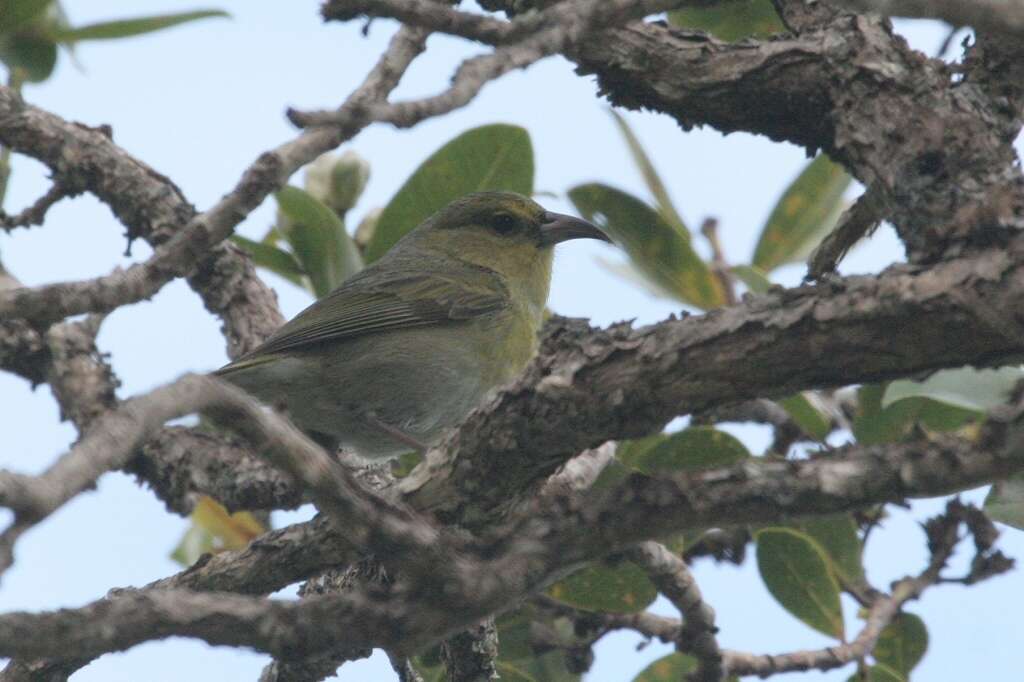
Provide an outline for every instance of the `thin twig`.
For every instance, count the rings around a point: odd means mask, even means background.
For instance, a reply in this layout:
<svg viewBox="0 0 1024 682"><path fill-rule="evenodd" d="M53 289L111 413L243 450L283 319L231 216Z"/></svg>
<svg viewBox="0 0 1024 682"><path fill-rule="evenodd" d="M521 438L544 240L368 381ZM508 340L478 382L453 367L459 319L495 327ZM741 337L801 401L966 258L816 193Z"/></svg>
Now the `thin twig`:
<svg viewBox="0 0 1024 682"><path fill-rule="evenodd" d="M625 629L633 630L648 638L657 639L665 643L674 643L678 638L683 625L681 620L658 615L645 611L634 613L610 613L583 611L553 599L547 595L541 594L534 597L530 602L551 613L567 617L579 624L588 637L596 640L608 632Z"/></svg>
<svg viewBox="0 0 1024 682"><path fill-rule="evenodd" d="M808 260L809 265L806 280L816 280L834 273L837 266L847 253L860 239L871 235L885 216L885 202L884 191L879 183L868 187L849 209L844 211L835 227L815 249Z"/></svg>
<svg viewBox="0 0 1024 682"><path fill-rule="evenodd" d="M754 675L765 677L784 672L804 671L814 669L823 671L841 667L866 656L872 652L882 632L898 615L905 602L918 598L930 587L944 582L941 573L960 539L958 529L963 524L971 524L977 510L953 500L947 504L946 512L925 524L931 555L927 567L919 574L895 582L889 594L876 593L866 618L864 626L853 641L818 650L800 651L776 655L759 655L728 650L724 652L726 671L734 675ZM1008 569L1010 565L1002 564L1000 572ZM985 551L992 549L989 543Z"/></svg>
<svg viewBox="0 0 1024 682"><path fill-rule="evenodd" d="M725 297L725 305L733 305L737 302L734 277L731 272L718 235L719 224L717 218L708 217L703 222L700 229L701 233L708 242L712 250L712 260L711 264L714 275L720 280Z"/></svg>
<svg viewBox="0 0 1024 682"><path fill-rule="evenodd" d="M648 541L629 551L628 556L645 569L654 584L679 610L683 617L683 625L675 642L678 650L692 655L698 660L697 668L689 679L695 682L719 682L724 676L723 655L716 638L715 611L704 601L699 587L685 562L663 545Z"/></svg>
<svg viewBox="0 0 1024 682"><path fill-rule="evenodd" d="M59 182L54 182L44 195L37 199L33 204L14 215L9 215L0 210L0 225L6 232L10 232L17 227L26 227L42 224L49 209L55 204L64 198L77 195L79 191L71 190Z"/></svg>
<svg viewBox="0 0 1024 682"><path fill-rule="evenodd" d="M444 30L499 45L492 53L466 60L458 67L449 88L435 96L398 103L380 103L366 109L368 120L390 123L400 128L409 128L428 118L446 114L469 103L486 84L513 70L524 68L567 47L589 32L671 7L679 3L666 0L574 0L557 4L537 14L510 22L503 22L455 10L433 2L422 0L407 3L385 0L358 4L330 3L323 9L326 18L346 18L368 13L377 16L391 16L435 30ZM344 125L346 116L340 111L293 112L289 111L289 118L297 126L304 127Z"/></svg>
<svg viewBox="0 0 1024 682"><path fill-rule="evenodd" d="M456 10L431 0L331 0L323 6L321 13L326 20L347 21L361 16L397 19L407 25L425 28L435 32L450 34L494 46L499 46L522 39L557 24L567 27L570 23L584 21L590 30L622 23L684 5L683 0L565 0L539 12L529 13L510 21L502 21L478 14Z"/></svg>
<svg viewBox="0 0 1024 682"><path fill-rule="evenodd" d="M363 82L336 113L338 118L336 126L305 131L295 139L261 155L245 172L236 187L208 211L195 217L171 238L157 247L146 262L94 279L0 292L0 317L21 317L41 324L84 312L106 312L120 306L148 298L173 279L191 273L211 247L229 236L236 225L261 203L269 193L281 187L296 169L354 136L372 121L365 116L365 108L391 91L411 62L423 49L425 32L418 29L403 29L393 39L391 45Z"/></svg>

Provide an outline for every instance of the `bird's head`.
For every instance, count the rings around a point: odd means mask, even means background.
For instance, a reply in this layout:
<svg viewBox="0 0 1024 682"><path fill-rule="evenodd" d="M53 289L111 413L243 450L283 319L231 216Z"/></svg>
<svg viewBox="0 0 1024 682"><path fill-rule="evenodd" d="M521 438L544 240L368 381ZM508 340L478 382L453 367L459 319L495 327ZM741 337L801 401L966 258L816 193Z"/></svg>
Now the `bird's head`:
<svg viewBox="0 0 1024 682"><path fill-rule="evenodd" d="M589 222L580 218L548 211L531 199L513 192L491 191L468 194L452 202L435 214L418 229L421 238L464 260L470 261L514 276L534 262L550 265L551 251L555 244L573 239L586 238L611 241L601 230Z"/></svg>
<svg viewBox="0 0 1024 682"><path fill-rule="evenodd" d="M608 241L608 237L594 225L580 218L548 211L531 199L513 192L492 191L468 194L450 203L430 219L429 230L456 230L460 234L479 234L492 236L498 240L528 243L537 248L544 248L567 240L579 238L591 238Z"/></svg>

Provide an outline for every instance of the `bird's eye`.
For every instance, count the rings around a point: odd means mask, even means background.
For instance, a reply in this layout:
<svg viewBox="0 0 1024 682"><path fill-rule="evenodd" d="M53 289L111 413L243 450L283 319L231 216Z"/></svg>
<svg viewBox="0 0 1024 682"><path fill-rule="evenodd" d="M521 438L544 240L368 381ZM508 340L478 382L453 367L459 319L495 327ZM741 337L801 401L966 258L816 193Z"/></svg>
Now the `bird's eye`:
<svg viewBox="0 0 1024 682"><path fill-rule="evenodd" d="M492 222L494 228L501 233L507 233L516 229L518 225L516 218L509 214L503 213L495 216Z"/></svg>

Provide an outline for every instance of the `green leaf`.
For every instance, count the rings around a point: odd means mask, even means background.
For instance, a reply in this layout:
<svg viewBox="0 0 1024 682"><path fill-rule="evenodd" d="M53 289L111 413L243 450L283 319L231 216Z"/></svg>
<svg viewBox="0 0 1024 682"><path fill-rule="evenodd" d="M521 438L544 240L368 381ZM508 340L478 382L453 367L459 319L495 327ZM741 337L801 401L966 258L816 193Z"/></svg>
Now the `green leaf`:
<svg viewBox="0 0 1024 682"><path fill-rule="evenodd" d="M515 610L502 615L496 619L496 626L498 630L499 648L499 658L515 661L534 657L535 653L532 647L532 640L530 632L533 617L539 613L535 608L527 604Z"/></svg>
<svg viewBox="0 0 1024 682"><path fill-rule="evenodd" d="M841 166L831 161L825 154L821 154L806 166L797 178L787 188L772 211L763 229L754 253L753 264L768 272L781 265L791 262L802 262L824 236L835 226L842 208L842 196L852 179Z"/></svg>
<svg viewBox="0 0 1024 682"><path fill-rule="evenodd" d="M899 441L917 424L934 431L950 431L958 429L979 416L977 412L945 404L924 397L904 398L883 409L881 405L882 396L886 389L886 384L862 386L858 392L858 412L853 421L852 430L858 442L864 445L872 445Z"/></svg>
<svg viewBox="0 0 1024 682"><path fill-rule="evenodd" d="M635 613L644 610L657 596L657 590L646 575L645 571L632 562L623 561L614 565L598 564L587 566L550 587L547 594L554 599L582 610L615 613Z"/></svg>
<svg viewBox="0 0 1024 682"><path fill-rule="evenodd" d="M299 286L303 286L302 278L304 274L303 268L291 253L265 242L258 242L239 235L232 235L231 240L249 254L257 266L267 269Z"/></svg>
<svg viewBox="0 0 1024 682"><path fill-rule="evenodd" d="M688 229L681 217L676 210L666 189L659 175L638 139L633 132L627 121L614 110L609 110L625 141L634 161L657 205L658 210L664 219L682 235L689 238L690 234Z"/></svg>
<svg viewBox="0 0 1024 682"><path fill-rule="evenodd" d="M528 675L530 679L540 682L580 682L582 676L569 670L569 663L566 659L566 653L561 650L553 650L528 659L515 660L512 664L521 675Z"/></svg>
<svg viewBox="0 0 1024 682"><path fill-rule="evenodd" d="M789 528L769 528L758 531L755 535L757 546L757 562L761 576L768 590L783 607L806 624L827 635L842 639L845 631L840 600L839 586L829 567L828 558L816 542L803 533Z"/></svg>
<svg viewBox="0 0 1024 682"><path fill-rule="evenodd" d="M276 225L271 227L260 241L265 244L274 245L282 241L285 241L285 237L279 228Z"/></svg>
<svg viewBox="0 0 1024 682"><path fill-rule="evenodd" d="M536 678L512 664L506 661L499 660L495 662L495 666L503 682L538 682Z"/></svg>
<svg viewBox="0 0 1024 682"><path fill-rule="evenodd" d="M534 638L533 633L538 627L559 641L571 642L575 640L572 624L565 618L554 619L527 605L513 612L503 615L497 619L498 637L500 643L498 663L507 663L520 674L524 674L535 680L543 682L579 682L580 675L569 671L564 651L557 649L545 652L535 650L533 644Z"/></svg>
<svg viewBox="0 0 1024 682"><path fill-rule="evenodd" d="M656 660L649 665L634 678L632 682L676 682L687 679L690 674L697 670L697 661L693 656L676 652ZM727 676L726 682L737 682L738 678L734 676Z"/></svg>
<svg viewBox="0 0 1024 682"><path fill-rule="evenodd" d="M744 284L751 292L758 293L765 293L773 284L764 272L755 266L739 265L730 267L730 272Z"/></svg>
<svg viewBox="0 0 1024 682"><path fill-rule="evenodd" d="M849 584L856 585L862 584L865 579L862 558L862 544L857 531L857 524L850 515L839 515L808 519L795 524L791 527L802 532L815 541L824 551L830 567L839 578Z"/></svg>
<svg viewBox="0 0 1024 682"><path fill-rule="evenodd" d="M687 679L688 675L696 671L697 661L693 656L676 652L656 660L649 665L634 678L632 682L676 682Z"/></svg>
<svg viewBox="0 0 1024 682"><path fill-rule="evenodd" d="M42 15L51 4L53 0L0 0L0 34L16 33L19 28L28 24Z"/></svg>
<svg viewBox="0 0 1024 682"><path fill-rule="evenodd" d="M603 184L593 183L575 187L569 191L569 197L581 215L604 229L613 240L624 248L638 269L658 287L680 300L705 310L723 305L727 299L721 282L693 249L688 238L678 229L669 224L660 213L633 196Z"/></svg>
<svg viewBox="0 0 1024 682"><path fill-rule="evenodd" d="M617 459L614 459L605 467L589 489L590 492L595 492L608 490L617 486L626 480L629 476L635 474L635 470L627 466ZM623 442L618 445L620 449L629 442Z"/></svg>
<svg viewBox="0 0 1024 682"><path fill-rule="evenodd" d="M620 445L616 456L622 463L646 474L727 466L748 458L751 454L740 441L728 433L706 426L688 427L671 435L660 435L632 441Z"/></svg>
<svg viewBox="0 0 1024 682"><path fill-rule="evenodd" d="M856 673L849 678L847 682L907 682L907 679L895 671L883 664L879 664L868 668L866 677L861 676Z"/></svg>
<svg viewBox="0 0 1024 682"><path fill-rule="evenodd" d="M286 225L280 226L312 284L317 298L327 294L343 281L363 268L358 250L337 214L305 190L289 185L274 194L280 210L288 220Z"/></svg>
<svg viewBox="0 0 1024 682"><path fill-rule="evenodd" d="M592 487L593 491L606 490L619 484L635 471L654 477L661 472L670 472L728 466L750 457L750 453L742 443L728 433L709 427L700 426L688 428L673 434L657 434L638 439L619 442L616 452L616 459L605 468ZM683 551L700 541L706 529L695 528L684 534L676 534L662 540L669 545Z"/></svg>
<svg viewBox="0 0 1024 682"><path fill-rule="evenodd" d="M735 41L747 37L766 37L776 33L784 32L785 28L769 0L735 0L701 8L686 8L673 11L668 13L669 21L675 26L705 31L724 41Z"/></svg>
<svg viewBox="0 0 1024 682"><path fill-rule="evenodd" d="M229 14L220 10L200 10L187 12L95 23L79 27L58 27L53 30L52 36L55 41L69 43L90 40L101 40L116 39L140 35L157 31L194 21L217 17L229 18Z"/></svg>
<svg viewBox="0 0 1024 682"><path fill-rule="evenodd" d="M392 475L396 478L402 478L406 476L419 464L423 461L423 454L418 451L409 451L398 456L390 460L390 470Z"/></svg>
<svg viewBox="0 0 1024 682"><path fill-rule="evenodd" d="M885 408L903 399L914 397L925 397L945 404L979 412L985 412L995 407L1006 404L1016 384L1024 378L1024 370L1019 366L1008 366L995 369L976 369L968 367L936 372L922 382L899 380L890 382L880 404Z"/></svg>
<svg viewBox="0 0 1024 682"><path fill-rule="evenodd" d="M629 463L634 462L643 457L645 453L668 439L668 434L662 433L656 433L644 437L622 441L618 443L615 454L618 461L625 463Z"/></svg>
<svg viewBox="0 0 1024 682"><path fill-rule="evenodd" d="M435 646L420 654L409 658L408 660L412 667L420 676L423 682L444 682L448 679L447 670L442 659L441 646L436 644Z"/></svg>
<svg viewBox="0 0 1024 682"><path fill-rule="evenodd" d="M831 419L814 405L814 399L813 394L806 392L791 396L778 402L785 409L787 413L805 434L822 443L831 431Z"/></svg>
<svg viewBox="0 0 1024 682"><path fill-rule="evenodd" d="M493 124L472 129L453 139L423 162L398 191L381 213L365 252L366 263L377 260L407 233L453 200L469 193L488 190L507 190L530 196L533 191L534 163L532 146L528 132L521 127L503 124Z"/></svg>
<svg viewBox="0 0 1024 682"><path fill-rule="evenodd" d="M881 633L873 653L875 660L904 678L909 679L910 672L922 659L927 649L929 637L927 629L922 619L913 614L904 612L897 615Z"/></svg>
<svg viewBox="0 0 1024 682"><path fill-rule="evenodd" d="M19 69L23 72L25 80L32 82L40 82L46 80L53 73L57 60L57 44L50 38L34 27L15 34L0 36L0 60L11 70Z"/></svg>
<svg viewBox="0 0 1024 682"><path fill-rule="evenodd" d="M1024 474L1018 474L1006 480L994 483L988 494L984 503L984 509L990 518L1024 531Z"/></svg>

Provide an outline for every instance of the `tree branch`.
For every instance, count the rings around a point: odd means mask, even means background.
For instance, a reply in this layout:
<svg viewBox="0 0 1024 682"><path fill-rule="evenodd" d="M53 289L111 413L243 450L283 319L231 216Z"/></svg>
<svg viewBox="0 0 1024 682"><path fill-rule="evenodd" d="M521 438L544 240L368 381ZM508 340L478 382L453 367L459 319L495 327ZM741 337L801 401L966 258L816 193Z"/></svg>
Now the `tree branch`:
<svg viewBox="0 0 1024 682"><path fill-rule="evenodd" d="M430 0L330 0L321 7L321 15L327 21L349 21L363 16L396 19L408 25L457 36L491 45L500 45L516 34L516 22L501 21L483 15L460 11ZM535 22L530 22L531 29L536 27Z"/></svg>
<svg viewBox="0 0 1024 682"><path fill-rule="evenodd" d="M590 30L623 23L687 4L679 0L565 0L539 12L528 14L509 21L502 21L478 14L456 10L431 0L329 0L322 8L321 13L325 20L348 21L362 16L396 19L406 24L461 37L494 46L500 46L523 38L555 24L585 23Z"/></svg>
<svg viewBox="0 0 1024 682"><path fill-rule="evenodd" d="M995 33L1014 33L1024 37L1024 3L1019 0L831 0L835 4L857 12L872 12L890 16L913 18L940 19L956 27L971 26L979 30Z"/></svg>
<svg viewBox="0 0 1024 682"><path fill-rule="evenodd" d="M40 521L111 469L124 466L133 452L167 421L197 411L223 421L246 437L254 449L303 484L321 508L337 522L352 543L392 556L396 560L410 551L441 550L436 531L404 510L362 489L339 464L283 419L262 409L259 404L234 387L212 378L192 375L147 394L127 401L98 420L81 441L38 478L7 474L0 478L0 504L15 511L15 520L1 538L8 547L26 528Z"/></svg>
<svg viewBox="0 0 1024 682"><path fill-rule="evenodd" d="M912 266L894 266L878 277L850 277L814 287L803 287L748 297L742 304L701 316L668 321L635 330L624 324L598 331L581 322L556 318L548 325L540 356L517 383L471 414L458 430L427 456L424 463L398 484L412 507L431 510L443 520L479 519L508 504L510 489L524 490L548 476L573 455L608 440L637 437L656 432L675 416L760 397L784 397L802 390L877 381L940 368L967 365L986 366L1018 361L1024 351L1023 335L1012 322L1024 303L1024 238L1003 249L994 249L924 269Z"/></svg>
<svg viewBox="0 0 1024 682"><path fill-rule="evenodd" d="M716 638L718 630L713 609L704 601L699 587L685 562L661 544L649 540L629 551L627 555L644 568L660 593L668 598L683 616L683 624L675 641L678 650L692 654L698 661L697 668L689 679L695 682L720 682L724 676L723 655Z"/></svg>
<svg viewBox="0 0 1024 682"><path fill-rule="evenodd" d="M1021 230L1024 183L1004 131L1016 114L980 90L956 83L948 66L911 50L885 21L821 11L827 21L803 27L795 37L726 43L707 36L651 24L636 23L602 32L570 46L564 54L578 64L580 72L596 74L602 92L615 104L633 109L650 109L671 115L684 129L708 124L726 133L741 130L827 152L867 186L875 186L885 195L890 217L914 259L934 260L953 244ZM801 0L777 0L777 4L802 12L808 5ZM953 218L963 208L961 223Z"/></svg>
<svg viewBox="0 0 1024 682"><path fill-rule="evenodd" d="M511 71L528 66L545 57L560 51L598 28L662 10L678 3L666 0L572 0L558 4L537 14L511 22L502 22L454 10L430 1L400 3L384 0L364 3L332 2L325 5L323 12L325 19L349 19L364 13L379 16L400 16L414 25L435 29L440 26L490 42L503 45L489 54L465 60L458 68L448 89L435 96L399 103L378 102L368 108L366 114L370 120L391 123L400 128L409 128L428 118L444 114L468 104L487 83ZM289 119L298 126L335 126L343 124L343 112L307 112L289 111Z"/></svg>
<svg viewBox="0 0 1024 682"><path fill-rule="evenodd" d="M12 90L0 90L0 140L9 135L16 149L31 154L50 165L57 177L82 175L91 179L88 188L110 204L131 229L164 249L167 227L153 228L147 221L157 217L168 220L184 214L192 215L201 230L204 226L171 183L111 144L108 131L98 131L71 124L24 104ZM145 455L125 464L129 470L149 481L173 510L189 512L197 492L210 493L231 507L266 508L298 504L300 496L277 471L209 436L182 429L162 430L160 439L147 445ZM248 350L268 335L281 321L273 295L253 276L251 262L235 253L231 245L216 246L212 277L200 270L196 276L205 284L191 283L203 292L208 308L225 307L230 349ZM44 316L35 323L59 318L72 305L104 309L161 286L168 279L157 253L147 264L92 281L34 289L16 288L8 293L18 316L34 309ZM69 379L54 388L64 412L74 419L80 411L112 407L114 380L105 362L99 361L90 371L106 370L108 393L100 403L92 400L95 395L75 394L83 386L85 369L79 361L76 372L69 374L65 365L48 366L59 358L47 353L43 339L22 320L13 319L0 324L0 364L36 382L49 378ZM426 34L414 29L402 29L349 102L351 111L386 95L393 89L413 58L422 50ZM303 137L293 144L278 147L277 155L300 154ZM237 481L224 481L229 466L245 474ZM78 357L99 357L93 345ZM275 157L268 152L249 172L268 159ZM62 146L53 147L52 139L66 139ZM65 153L74 163L65 169ZM310 134L304 138L316 140L324 136ZM211 296L224 298L214 305ZM201 462L195 468L180 465ZM5 119L3 105L11 110ZM195 258L186 257L185 268ZM80 431L85 424L75 419Z"/></svg>
<svg viewBox="0 0 1024 682"><path fill-rule="evenodd" d="M498 632L493 619L488 619L473 627L449 637L442 644L442 657L445 663L448 682L484 682L500 677L495 666L499 648Z"/></svg>
<svg viewBox="0 0 1024 682"><path fill-rule="evenodd" d="M130 155L112 142L109 128L93 128L70 122L25 103L15 91L0 86L0 145L36 159L48 167L57 183L66 188L91 192L106 204L126 227L129 240L140 237L157 247L165 243L184 226L197 218L196 212L173 182ZM250 260L231 244L223 243L210 249L199 258L195 275L189 278L190 285L200 293L207 308L223 320L229 343L229 355L234 357L256 346L282 322L273 293L256 276ZM12 311L17 318L21 311Z"/></svg>
<svg viewBox="0 0 1024 682"><path fill-rule="evenodd" d="M624 629L634 630L645 637L655 639L671 644L677 642L683 623L678 619L665 617L645 611L634 613L608 613L583 611L557 601L544 594L539 594L532 599L532 603L549 612L570 618L589 638L597 639L608 632Z"/></svg>
<svg viewBox="0 0 1024 682"><path fill-rule="evenodd" d="M905 603L921 596L926 589L942 582L941 573L960 539L958 531L961 524L970 524L970 517L977 511L954 500L947 505L946 513L929 521L925 526L928 531L931 555L928 566L917 576L903 578L893 584L890 594L877 593L866 617L864 626L853 641L819 650L794 652L776 655L758 655L734 651L724 651L727 672L734 675L754 675L766 677L780 673L815 669L823 671L845 666L851 662L862 659L873 651L881 633L897 616Z"/></svg>
<svg viewBox="0 0 1024 682"><path fill-rule="evenodd" d="M573 525L573 536L557 533L561 521L547 517L524 535L512 536L512 548L461 577L466 581L448 585L444 596L397 583L389 588L370 587L366 590L312 597L300 602L276 602L224 594L200 594L184 591L125 591L81 608L41 614L15 613L0 616L0 655L28 658L54 655L93 656L157 638L175 635L198 637L210 643L252 646L286 660L310 657L332 649L341 637L352 647L383 647L401 654L411 653L457 629L546 584L579 561L600 556L622 543L622 524L615 519L610 533L605 524L612 514L575 507L590 523ZM761 479L761 485L748 486L732 481L738 489L746 489L747 500L717 496L725 486L721 471L703 473L703 484L714 489L703 502L714 499L731 511L715 515L726 522L755 521L808 513L810 506L828 507L841 478L852 487L859 486L889 501L895 494L849 473L859 468L850 456L842 454L796 465L794 475L765 486L764 471L747 472L752 479ZM944 560L939 552L926 573L896 589L894 603L880 608L875 621L890 618L900 605L937 580ZM633 539L664 533L669 523L650 523L632 529ZM776 503L764 501L768 490L791 502L769 516L762 513L766 505L776 509ZM816 490L810 498L794 481L817 480ZM685 524L698 525L706 507L692 512ZM638 507L647 509L647 521L652 521L651 502L637 496ZM690 487L692 498L704 498L704 488ZM878 636L870 630L863 641L871 643ZM536 532L546 523L557 532ZM633 506L615 508L635 516ZM677 530L683 525L677 515L671 525ZM923 470L935 463L924 458ZM653 495L667 497L663 488ZM753 470L772 468L764 463ZM935 547L936 532L929 532ZM656 488L659 481L647 479ZM1016 465L1024 464L1018 455Z"/></svg>
<svg viewBox="0 0 1024 682"><path fill-rule="evenodd" d="M18 227L28 227L34 225L42 225L47 212L54 204L67 197L75 196L78 192L66 188L57 181L44 194L31 205L18 213L13 215L8 215L0 208L0 227L9 232Z"/></svg>

